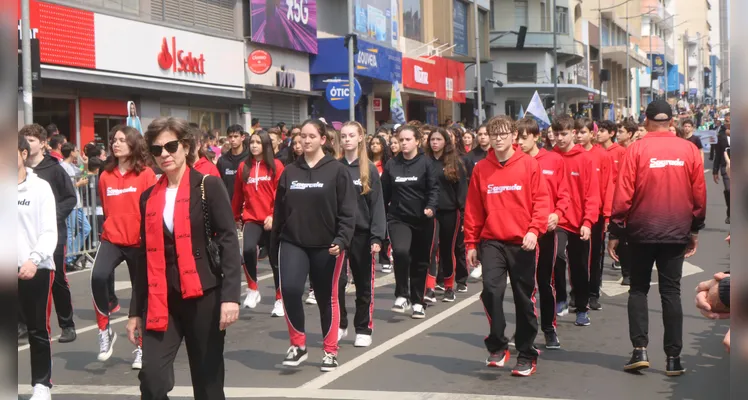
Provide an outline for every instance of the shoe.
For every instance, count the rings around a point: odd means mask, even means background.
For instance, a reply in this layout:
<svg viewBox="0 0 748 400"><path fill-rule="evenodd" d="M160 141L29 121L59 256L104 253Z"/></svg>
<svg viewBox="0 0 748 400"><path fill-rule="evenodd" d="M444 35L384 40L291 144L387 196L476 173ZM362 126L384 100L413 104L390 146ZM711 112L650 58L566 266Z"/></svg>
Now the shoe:
<svg viewBox="0 0 748 400"><path fill-rule="evenodd" d="M306 361L308 357L308 353L306 348L303 349L297 346L291 346L288 350L286 356L283 361L281 365L295 367L299 366L302 362Z"/></svg>
<svg viewBox="0 0 748 400"><path fill-rule="evenodd" d="M467 285L458 283L457 285L457 289L456 291L461 293L465 293L469 290L468 289Z"/></svg>
<svg viewBox="0 0 748 400"><path fill-rule="evenodd" d="M113 350L113 346L116 341L116 336L111 329L110 327L105 330L99 330L99 344L100 348L98 356L98 360L103 362L107 360L111 357Z"/></svg>
<svg viewBox="0 0 748 400"><path fill-rule="evenodd" d="M482 265L479 265L473 269L470 274L471 277L475 279L480 279L482 276Z"/></svg>
<svg viewBox="0 0 748 400"><path fill-rule="evenodd" d="M138 346L133 352L135 355L134 360L132 364L132 369L134 370L138 370L142 369L142 347Z"/></svg>
<svg viewBox="0 0 748 400"><path fill-rule="evenodd" d="M317 303L315 295L313 290L310 290L307 298L305 301L306 304L311 304L316 305Z"/></svg>
<svg viewBox="0 0 748 400"><path fill-rule="evenodd" d="M556 315L560 317L561 317L565 316L569 314L569 310L568 303L564 301L556 303Z"/></svg>
<svg viewBox="0 0 748 400"><path fill-rule="evenodd" d="M340 341L347 337L348 333L348 329L346 327L345 329L339 328L338 331L338 341Z"/></svg>
<svg viewBox="0 0 748 400"><path fill-rule="evenodd" d="M544 334L545 338L545 347L548 349L558 349L562 348L560 343L556 332L550 332Z"/></svg>
<svg viewBox="0 0 748 400"><path fill-rule="evenodd" d="M112 314L120 311L121 307L120 308L119 302L117 298L115 298L109 302L109 306L110 314Z"/></svg>
<svg viewBox="0 0 748 400"><path fill-rule="evenodd" d="M612 269L615 270L620 270L621 268L620 262L614 261L612 263Z"/></svg>
<svg viewBox="0 0 748 400"><path fill-rule="evenodd" d="M76 332L75 327L67 327L62 329L62 332L59 339L58 340L59 343L67 343L75 341L77 337L77 333Z"/></svg>
<svg viewBox="0 0 748 400"><path fill-rule="evenodd" d="M371 335L361 334L357 334L354 343L354 347L369 347L372 343L372 339Z"/></svg>
<svg viewBox="0 0 748 400"><path fill-rule="evenodd" d="M267 246L264 246L260 248L258 255L258 260L263 260L268 257L268 250Z"/></svg>
<svg viewBox="0 0 748 400"><path fill-rule="evenodd" d="M445 286L442 284L437 283L435 286L435 291L445 292Z"/></svg>
<svg viewBox="0 0 748 400"><path fill-rule="evenodd" d="M516 333L512 335L508 342L508 345L514 347L516 347L515 339L516 335Z"/></svg>
<svg viewBox="0 0 748 400"><path fill-rule="evenodd" d="M252 289L248 289L247 294L243 303L243 308L248 308L252 309L256 308L257 304L260 302L261 298L260 291Z"/></svg>
<svg viewBox="0 0 748 400"><path fill-rule="evenodd" d="M602 306L600 303L598 298L592 297L589 300L589 308L592 310L599 311L597 310L602 310Z"/></svg>
<svg viewBox="0 0 748 400"><path fill-rule="evenodd" d="M285 316L285 313L282 300L281 301L280 299L275 301L274 306L271 312L271 316L274 317L281 317Z"/></svg>
<svg viewBox="0 0 748 400"><path fill-rule="evenodd" d="M324 372L330 372L335 370L338 366L337 356L331 353L325 352L322 360L321 371Z"/></svg>
<svg viewBox="0 0 748 400"><path fill-rule="evenodd" d="M504 367L505 363L510 360L510 350L506 349L501 352L491 353L486 360L486 366L495 368L499 368Z"/></svg>
<svg viewBox="0 0 748 400"><path fill-rule="evenodd" d="M392 311L403 314L409 310L411 309L411 305L409 301L409 300L404 297L398 297L395 302L391 309Z"/></svg>
<svg viewBox="0 0 748 400"><path fill-rule="evenodd" d="M420 304L414 304L412 308L412 318L415 319L424 319L425 317L425 313L424 306Z"/></svg>
<svg viewBox="0 0 748 400"><path fill-rule="evenodd" d="M621 283L622 286L629 286L631 285L631 281L630 277L626 276L627 277L623 277Z"/></svg>
<svg viewBox="0 0 748 400"><path fill-rule="evenodd" d="M577 312L576 314L576 318L575 325L580 326L588 326L591 324L590 319L587 312Z"/></svg>
<svg viewBox="0 0 748 400"><path fill-rule="evenodd" d="M450 288L449 288L445 290L442 300L444 302L454 302L456 298L454 290Z"/></svg>
<svg viewBox="0 0 748 400"><path fill-rule="evenodd" d="M516 365L512 371L513 376L521 377L525 377L533 375L536 371L536 366L537 360L530 360L522 359L518 358Z"/></svg>
<svg viewBox="0 0 748 400"><path fill-rule="evenodd" d="M730 223L730 217L728 217L730 216L726 217L725 221L726 222L724 223L729 225Z"/></svg>
<svg viewBox="0 0 748 400"><path fill-rule="evenodd" d="M648 358L647 349L634 349L630 361L624 365L624 371L629 372L634 372L639 371L643 369L649 368L650 364Z"/></svg>
<svg viewBox="0 0 748 400"><path fill-rule="evenodd" d="M51 389L43 384L36 384L33 388L33 394L29 400L51 400Z"/></svg>
<svg viewBox="0 0 748 400"><path fill-rule="evenodd" d="M573 294L574 293L572 293L569 298L568 307L570 312L575 312L576 310L575 298Z"/></svg>
<svg viewBox="0 0 748 400"><path fill-rule="evenodd" d="M19 339L26 338L28 335L28 333L26 325L22 323L18 323L18 337Z"/></svg>
<svg viewBox="0 0 748 400"><path fill-rule="evenodd" d="M435 303L437 302L434 290L432 289L427 289L424 295L424 301L427 302L431 303Z"/></svg>
<svg viewBox="0 0 748 400"><path fill-rule="evenodd" d="M687 370L681 366L680 357L667 357L666 376L678 376L683 375Z"/></svg>
<svg viewBox="0 0 748 400"><path fill-rule="evenodd" d="M381 272L386 273L391 273L393 269L391 264L382 264L381 268Z"/></svg>

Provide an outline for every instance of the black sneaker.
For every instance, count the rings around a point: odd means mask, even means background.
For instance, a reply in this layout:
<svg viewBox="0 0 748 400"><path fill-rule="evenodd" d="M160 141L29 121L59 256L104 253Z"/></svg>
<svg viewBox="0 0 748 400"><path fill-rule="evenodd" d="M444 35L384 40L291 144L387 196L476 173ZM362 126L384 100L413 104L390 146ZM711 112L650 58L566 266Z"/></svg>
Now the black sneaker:
<svg viewBox="0 0 748 400"><path fill-rule="evenodd" d="M258 255L258 260L262 260L268 257L268 250L267 246L263 246L262 248L261 246Z"/></svg>
<svg viewBox="0 0 748 400"><path fill-rule="evenodd" d="M589 300L589 308L596 311L598 310L602 310L602 306L599 301L599 298L593 297L592 296Z"/></svg>
<svg viewBox="0 0 748 400"><path fill-rule="evenodd" d="M443 284L437 283L435 286L435 291L444 292L445 290L445 286Z"/></svg>
<svg viewBox="0 0 748 400"><path fill-rule="evenodd" d="M522 358L518 358L517 363L514 369L512 369L512 375L519 377L526 377L530 376L536 372L536 360L527 360Z"/></svg>
<svg viewBox="0 0 748 400"><path fill-rule="evenodd" d="M648 360L647 349L634 349L632 356L630 360L624 367L624 371L629 372L636 372L644 369L649 368L650 364Z"/></svg>
<svg viewBox="0 0 748 400"><path fill-rule="evenodd" d="M62 329L62 332L60 337L58 340L59 343L67 343L72 342L77 339L77 334L75 328L76 327L67 327Z"/></svg>
<svg viewBox="0 0 748 400"><path fill-rule="evenodd" d="M560 349L561 347L558 337L556 332L550 332L544 334L545 338L545 347L548 349Z"/></svg>
<svg viewBox="0 0 748 400"><path fill-rule="evenodd" d="M624 286L629 286L631 285L631 281L630 277L626 276L627 277L623 277L622 280L621 285Z"/></svg>
<svg viewBox="0 0 748 400"><path fill-rule="evenodd" d="M469 290L468 289L467 285L459 283L457 285L457 289L456 291L461 293L465 293Z"/></svg>
<svg viewBox="0 0 748 400"><path fill-rule="evenodd" d="M323 358L321 366L321 372L329 372L333 371L338 367L338 363L336 355L331 353L325 352Z"/></svg>
<svg viewBox="0 0 748 400"><path fill-rule="evenodd" d="M432 289L427 289L424 295L424 301L430 303L435 303L437 302L435 294L435 291Z"/></svg>
<svg viewBox="0 0 748 400"><path fill-rule="evenodd" d="M725 221L726 222L724 223L729 225L730 223L730 217L728 217L730 216L726 217Z"/></svg>
<svg viewBox="0 0 748 400"><path fill-rule="evenodd" d="M297 346L291 346L288 350L287 354L282 363L282 365L286 366L297 367L303 362L307 360L308 354L306 347L303 349Z"/></svg>
<svg viewBox="0 0 748 400"><path fill-rule="evenodd" d="M678 376L683 375L687 370L681 366L680 357L667 357L666 374L668 376Z"/></svg>
<svg viewBox="0 0 748 400"><path fill-rule="evenodd" d="M450 288L449 288L445 290L442 301L445 302L454 302L456 298L454 290Z"/></svg>
<svg viewBox="0 0 748 400"><path fill-rule="evenodd" d="M486 360L486 366L496 368L500 368L504 366L506 362L508 362L510 358L510 353L509 349L504 349L506 350L494 353L490 353L489 357Z"/></svg>

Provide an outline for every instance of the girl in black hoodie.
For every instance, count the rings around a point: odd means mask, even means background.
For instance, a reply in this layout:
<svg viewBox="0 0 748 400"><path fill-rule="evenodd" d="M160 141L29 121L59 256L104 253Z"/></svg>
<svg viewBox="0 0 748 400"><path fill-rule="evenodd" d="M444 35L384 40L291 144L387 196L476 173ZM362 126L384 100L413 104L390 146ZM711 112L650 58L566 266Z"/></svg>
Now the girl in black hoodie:
<svg viewBox="0 0 748 400"><path fill-rule="evenodd" d="M271 239L271 248L278 253L279 282L289 330L291 345L283 362L287 366L297 366L307 359L302 296L308 275L314 287L321 319L324 353L321 370L325 372L335 370L337 366L338 332L335 328L339 326L340 312L338 308L338 284L345 254L351 243L356 222L355 214L357 206L356 191L346 167L333 158L330 139L325 126L318 120L307 120L302 125L300 137L304 155L285 168L279 180L275 201Z"/></svg>
<svg viewBox="0 0 748 400"><path fill-rule="evenodd" d="M412 318L420 319L425 318L424 299L426 277L435 240L435 218L439 197L438 173L434 170L431 160L419 149L422 138L421 132L413 126L406 125L398 128L397 137L400 143L401 153L387 163L381 178L385 203L388 207L387 220L394 258L396 286L396 301L392 308L393 312L404 313L413 306Z"/></svg>

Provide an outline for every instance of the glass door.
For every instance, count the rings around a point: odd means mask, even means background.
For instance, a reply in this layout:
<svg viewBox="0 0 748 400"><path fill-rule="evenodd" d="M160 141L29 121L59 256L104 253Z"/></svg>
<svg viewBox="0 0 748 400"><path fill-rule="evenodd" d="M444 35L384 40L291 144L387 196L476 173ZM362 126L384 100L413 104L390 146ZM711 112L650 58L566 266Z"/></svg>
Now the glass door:
<svg viewBox="0 0 748 400"><path fill-rule="evenodd" d="M94 143L104 145L108 149L110 137L109 136L111 129L120 124L126 124L126 118L118 116L94 115Z"/></svg>

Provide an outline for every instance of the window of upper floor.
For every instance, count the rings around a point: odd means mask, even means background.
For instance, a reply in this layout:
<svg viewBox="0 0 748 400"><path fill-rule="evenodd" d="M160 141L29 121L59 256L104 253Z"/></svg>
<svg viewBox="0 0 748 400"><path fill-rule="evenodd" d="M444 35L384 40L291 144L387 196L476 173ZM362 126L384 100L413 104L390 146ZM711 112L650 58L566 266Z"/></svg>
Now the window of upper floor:
<svg viewBox="0 0 748 400"><path fill-rule="evenodd" d="M198 28L206 28L217 31L227 33L235 33L235 13L236 0L150 0L151 4L151 19L157 21L163 21Z"/></svg>
<svg viewBox="0 0 748 400"><path fill-rule="evenodd" d="M403 0L403 14L404 36L412 40L423 41L422 24L422 0Z"/></svg>
<svg viewBox="0 0 748 400"><path fill-rule="evenodd" d="M140 11L140 4L139 0L61 0L53 1L53 2L63 4L69 4L75 6L94 9L110 10L115 12L136 15L138 15Z"/></svg>

